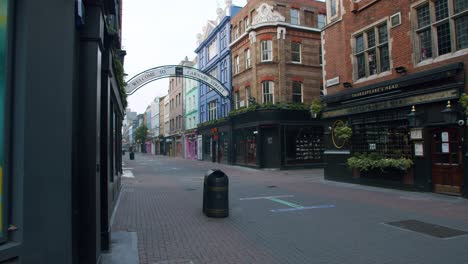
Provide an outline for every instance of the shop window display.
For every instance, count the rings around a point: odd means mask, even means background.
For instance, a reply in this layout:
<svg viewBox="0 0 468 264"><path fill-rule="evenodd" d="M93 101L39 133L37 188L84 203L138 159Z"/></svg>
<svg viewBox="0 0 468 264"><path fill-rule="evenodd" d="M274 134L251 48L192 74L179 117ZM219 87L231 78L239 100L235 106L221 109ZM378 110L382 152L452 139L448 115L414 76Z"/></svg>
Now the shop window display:
<svg viewBox="0 0 468 264"><path fill-rule="evenodd" d="M234 161L238 164L251 165L255 166L257 161L257 149L256 138L255 129L247 129L243 130L238 130L235 132L236 142L235 141L236 161Z"/></svg>
<svg viewBox="0 0 468 264"><path fill-rule="evenodd" d="M323 157L322 154L324 150L323 141L323 129L314 127L308 128L301 128L291 127L285 129L286 156L286 160L287 164L299 164L318 163L323 161Z"/></svg>
<svg viewBox="0 0 468 264"><path fill-rule="evenodd" d="M409 134L406 120L399 120L401 121L385 122L370 124L369 123L365 124L355 125L353 128L353 135L351 148L353 153L367 153L371 152L380 154L386 157L396 158L405 157L411 157L411 145L409 141Z"/></svg>

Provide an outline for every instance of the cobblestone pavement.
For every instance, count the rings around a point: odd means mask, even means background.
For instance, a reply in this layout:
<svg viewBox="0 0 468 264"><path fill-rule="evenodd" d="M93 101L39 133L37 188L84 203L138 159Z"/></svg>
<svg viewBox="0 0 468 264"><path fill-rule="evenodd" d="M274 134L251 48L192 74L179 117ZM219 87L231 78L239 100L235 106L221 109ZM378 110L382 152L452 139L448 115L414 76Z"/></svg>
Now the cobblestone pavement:
<svg viewBox="0 0 468 264"><path fill-rule="evenodd" d="M461 230L468 231L468 200L462 198L428 193L417 193L327 181L323 180L323 170L268 171L160 156L137 154L134 162L124 158L124 170L131 171L135 178L124 178L122 190L112 230L137 232L140 264L263 263L406 263L468 263L468 234L448 239L442 239L390 226L384 223L411 219ZM202 212L203 175L210 168L222 169L230 178L230 217L222 219L207 218ZM280 196L269 199L257 197Z"/></svg>

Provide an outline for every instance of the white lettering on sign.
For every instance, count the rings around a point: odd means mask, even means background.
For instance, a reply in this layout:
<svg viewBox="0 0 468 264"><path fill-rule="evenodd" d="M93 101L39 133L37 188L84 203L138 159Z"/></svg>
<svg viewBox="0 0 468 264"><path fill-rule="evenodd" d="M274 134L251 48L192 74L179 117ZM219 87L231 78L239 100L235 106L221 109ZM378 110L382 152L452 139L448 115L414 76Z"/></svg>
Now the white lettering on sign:
<svg viewBox="0 0 468 264"><path fill-rule="evenodd" d="M331 79L326 80L326 87L328 87L336 85L340 83L339 78L340 77L336 77Z"/></svg>
<svg viewBox="0 0 468 264"><path fill-rule="evenodd" d="M206 83L216 90L225 97L229 97L229 91L215 78L207 74L201 72L195 69L188 68L184 68L183 71L183 75L186 76L190 76L205 82Z"/></svg>
<svg viewBox="0 0 468 264"><path fill-rule="evenodd" d="M126 89L127 94L131 94L144 85L152 81L162 78L176 76L176 68L179 67L183 69L182 76L180 77L189 77L202 82L209 86L217 92L224 97L229 97L229 92L219 80L212 76L202 72L196 69L178 66L163 66L146 71L136 76L129 80L127 84Z"/></svg>
<svg viewBox="0 0 468 264"><path fill-rule="evenodd" d="M140 87L153 80L154 80L165 77L169 75L175 75L175 66L170 66L166 67L161 67L149 70L138 75L133 78L127 83L126 90L127 93L131 93Z"/></svg>

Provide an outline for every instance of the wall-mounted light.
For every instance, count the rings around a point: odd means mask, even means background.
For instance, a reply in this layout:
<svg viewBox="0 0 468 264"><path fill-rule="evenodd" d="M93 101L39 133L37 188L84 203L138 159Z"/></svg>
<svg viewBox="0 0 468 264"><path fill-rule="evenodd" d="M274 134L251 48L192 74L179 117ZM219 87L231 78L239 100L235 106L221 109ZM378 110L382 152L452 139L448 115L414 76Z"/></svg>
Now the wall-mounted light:
<svg viewBox="0 0 468 264"><path fill-rule="evenodd" d="M452 108L450 100L448 100L445 109L441 111L443 118L446 123L453 124L457 122L458 120L458 111Z"/></svg>
<svg viewBox="0 0 468 264"><path fill-rule="evenodd" d="M346 88L352 88L352 84L349 82L343 82L343 86Z"/></svg>
<svg viewBox="0 0 468 264"><path fill-rule="evenodd" d="M421 126L423 122L422 113L417 113L416 110L415 105L413 105L411 111L407 116L408 122L410 127L416 127Z"/></svg>
<svg viewBox="0 0 468 264"><path fill-rule="evenodd" d="M395 70L398 74L405 74L407 73L407 69L403 66L398 66L400 67L396 67Z"/></svg>

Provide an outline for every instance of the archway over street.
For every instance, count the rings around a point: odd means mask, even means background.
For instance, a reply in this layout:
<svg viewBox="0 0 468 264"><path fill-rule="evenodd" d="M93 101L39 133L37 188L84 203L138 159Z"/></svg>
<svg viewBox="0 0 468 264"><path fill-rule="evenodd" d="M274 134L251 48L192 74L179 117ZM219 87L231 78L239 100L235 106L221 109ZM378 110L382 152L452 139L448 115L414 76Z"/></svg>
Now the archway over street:
<svg viewBox="0 0 468 264"><path fill-rule="evenodd" d="M180 77L192 79L200 82L206 85L211 88L220 95L225 98L230 98L230 94L228 89L216 78L199 70L195 68L191 67L176 65L167 65L165 66L161 66L149 69L136 75L127 82L126 91L127 95L131 95L139 89L145 85L156 80L164 78L175 77Z"/></svg>

